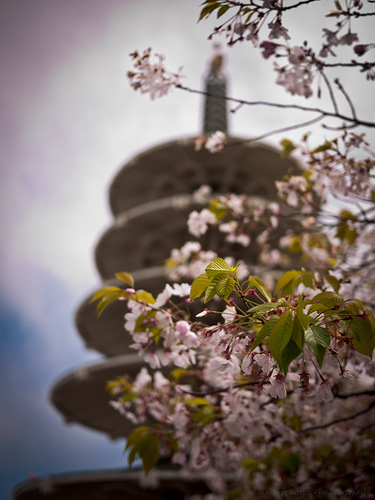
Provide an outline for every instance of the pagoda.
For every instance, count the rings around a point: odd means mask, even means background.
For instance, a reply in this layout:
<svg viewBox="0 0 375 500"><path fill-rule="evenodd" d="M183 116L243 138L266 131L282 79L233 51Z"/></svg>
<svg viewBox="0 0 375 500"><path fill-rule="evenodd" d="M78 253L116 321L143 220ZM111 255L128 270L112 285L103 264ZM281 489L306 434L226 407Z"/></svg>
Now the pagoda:
<svg viewBox="0 0 375 500"><path fill-rule="evenodd" d="M188 214L198 206L193 194L202 184L210 186L214 195L232 192L265 202L278 199L274 182L292 169L300 170L295 161L281 158L279 151L265 144L228 136L226 149L214 155L205 149L196 152L194 137L171 141L150 149L133 158L121 168L113 180L109 189L109 200L114 222L98 241L95 251L95 262L102 281L100 287L113 285L124 286L114 275L118 272L127 271L133 275L136 286L156 294L163 290L168 278L164 264L172 249L181 246L190 238L186 223ZM98 319L95 304L90 302L95 289L79 307L76 313L76 326L87 348L96 350L104 356L101 361L82 366L61 377L52 388L50 395L51 402L67 423L75 423L106 434L111 439L126 439L134 427L109 404L111 398L104 388L108 381L125 374L135 377L144 364L141 358L130 349L131 337L124 329L125 302L113 303ZM45 498L49 500L105 500L109 499L146 500L178 500L190 495L211 493L202 475L185 475L165 457L146 478L142 470L123 470L66 474L38 479L19 485L14 492L14 500L33 500ZM202 132L207 136L219 130L228 134L226 90L227 82L222 63L222 55L215 51L205 78L205 93ZM255 245L240 250L240 257L246 262L254 262L258 250ZM202 239L202 246L215 250L220 244L217 235Z"/></svg>

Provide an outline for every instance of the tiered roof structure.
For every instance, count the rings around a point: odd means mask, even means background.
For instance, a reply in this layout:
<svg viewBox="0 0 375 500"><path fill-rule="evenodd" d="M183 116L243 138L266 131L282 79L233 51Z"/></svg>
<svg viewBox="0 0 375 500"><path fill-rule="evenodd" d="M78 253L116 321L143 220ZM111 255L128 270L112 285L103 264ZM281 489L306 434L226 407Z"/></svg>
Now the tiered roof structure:
<svg viewBox="0 0 375 500"><path fill-rule="evenodd" d="M114 219L112 224L99 240L95 250L96 265L102 280L101 286L124 285L114 277L115 272L126 271L132 273L137 287L158 294L168 280L164 264L172 249L180 246L189 239L186 222L188 213L197 206L192 193L203 184L211 186L214 194L231 192L245 194L257 200L276 200L276 192L273 181L282 177L290 168L291 160L281 159L278 151L266 145L228 136L228 146L221 154L213 154L205 150L195 151L194 138L171 141L146 151L135 157L118 172L109 189L110 205ZM143 365L142 359L129 348L131 339L123 327L126 308L124 302L113 303L98 320L95 313L95 304L90 303L93 291L79 307L76 314L76 323L78 331L88 348L98 350L103 356L101 361L80 367L65 375L53 386L50 396L52 403L67 422L73 422L104 433L111 439L126 439L133 428L109 403L110 398L105 389L107 381L126 374L135 376ZM197 474L188 478L164 458L146 480L142 471L115 471L69 474L41 479L21 485L14 493L14 500L31 500L45 498L49 500L99 499L178 500L195 493L206 493L210 490ZM222 54L215 52L206 79L203 131L207 135L218 130L227 133L227 118L226 99L226 79L222 66ZM241 249L241 258L248 262L254 261L257 248ZM221 243L202 239L202 246L213 249Z"/></svg>

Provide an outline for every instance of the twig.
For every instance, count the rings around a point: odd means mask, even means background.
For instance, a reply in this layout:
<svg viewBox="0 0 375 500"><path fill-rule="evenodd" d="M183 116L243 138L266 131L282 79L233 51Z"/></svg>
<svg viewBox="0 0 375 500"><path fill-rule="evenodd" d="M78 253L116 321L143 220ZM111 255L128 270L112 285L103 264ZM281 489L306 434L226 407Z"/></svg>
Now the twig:
<svg viewBox="0 0 375 500"><path fill-rule="evenodd" d="M308 432L326 428L331 426L332 425L354 419L366 413L372 409L375 405L375 399L367 408L356 413L350 416L337 419L332 421L325 424L309 427L306 428L301 430L300 432Z"/></svg>
<svg viewBox="0 0 375 500"><path fill-rule="evenodd" d="M323 110L319 108L315 108L292 104L286 104L274 103L266 101L248 101L227 96L194 89L179 84L174 87L188 92L206 96L214 97L223 99L227 101L248 106L256 106L254 105L266 106L284 109L296 109L298 110L319 113L325 117L332 117L353 123L358 126L360 125L371 128L375 128L375 122L370 122L349 117L344 115Z"/></svg>
<svg viewBox="0 0 375 500"><path fill-rule="evenodd" d="M343 87L339 79L337 77L334 82L342 93L346 99L352 112L353 118L357 120L356 111L352 102L349 96Z"/></svg>

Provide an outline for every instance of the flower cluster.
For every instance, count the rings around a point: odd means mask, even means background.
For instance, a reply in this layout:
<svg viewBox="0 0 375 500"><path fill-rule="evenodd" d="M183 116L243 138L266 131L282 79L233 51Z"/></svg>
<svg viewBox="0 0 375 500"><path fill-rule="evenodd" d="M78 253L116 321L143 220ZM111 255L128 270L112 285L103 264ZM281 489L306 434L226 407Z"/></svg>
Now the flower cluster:
<svg viewBox="0 0 375 500"><path fill-rule="evenodd" d="M134 70L127 73L131 85L135 90L139 90L143 93L149 93L152 100L166 95L172 87L179 85L182 77L181 68L175 73L168 72L164 65L164 56L156 53L153 58L151 54L151 48L144 50L142 54L137 51L131 54L133 61Z"/></svg>
<svg viewBox="0 0 375 500"><path fill-rule="evenodd" d="M362 449L355 452L359 465L374 452L374 441L366 436L374 414L372 397L375 372L371 357L372 349L354 341L352 323L368 328L370 313L361 306L345 304L339 296L321 289L304 279L305 272L298 275L315 296L310 300L303 299L308 293L295 295L287 278L281 278L277 288L283 290L282 297L276 301L261 281L250 276L244 284L236 286L243 305L227 304L218 323L211 326L184 318L186 313L169 302L173 298L186 299L188 292L193 299L201 286L209 290L211 284L202 285L202 278L198 277L191 288L187 285L167 286L155 299L145 292L127 288L123 293L130 310L125 316L125 327L134 340L132 346L148 364L152 371L144 367L133 381L126 377L110 382L109 388L114 398L112 405L137 427L129 437L130 444L147 465L155 447L147 447L156 440L161 452L171 454L173 462L191 471L200 470L212 478L218 478L225 471L231 475L230 480L249 492L266 488L289 488L294 481L303 482L308 490L321 481L340 487L346 487L346 480L335 481L338 463L347 460L356 448L359 434L363 434ZM215 259L206 269L206 275L212 276L211 283L225 271L236 281L236 270L220 259ZM223 479L210 482L214 493L223 499L228 485ZM285 351L280 351L280 340L286 336L292 342ZM333 454L334 459L322 470L321 461ZM364 487L369 477L364 473L356 479ZM324 307L324 314L318 314L317 304ZM198 318L214 313L205 309ZM217 283L216 292L220 295L222 290ZM354 410L352 402L354 397L357 402Z"/></svg>
<svg viewBox="0 0 375 500"><path fill-rule="evenodd" d="M197 151L201 150L203 146L211 153L215 153L223 151L225 147L227 139L225 133L219 130L207 137L205 134L200 135L195 142L195 150Z"/></svg>
<svg viewBox="0 0 375 500"><path fill-rule="evenodd" d="M289 6L278 0L265 1L250 5L224 0L206 0L202 5L200 20L208 17L218 10L218 18L227 13L228 19L215 28L210 36L223 33L227 38L229 47L239 42L250 41L255 47L259 47L264 58L274 57L287 59L287 64L282 66L275 64L275 69L278 74L276 83L282 85L288 93L308 98L313 95L312 85L316 76L324 73L325 67L330 65L325 60L330 56L337 57L332 48L350 46L359 41L358 34L352 31L353 19L358 19L369 14L363 11L363 2L348 0L344 9L339 2L335 2L336 9L327 16L338 19L334 29L323 28L323 35L324 41L319 50L315 51L304 42L304 45L289 46L290 34L284 23L284 12L299 5ZM373 63L359 63L352 60L348 65L359 66L361 71L366 73L367 79L374 80ZM373 48L374 44L357 44L353 48L355 54L361 56ZM260 33L266 31L267 40L259 41ZM301 2L300 7L304 4L311 2ZM319 86L318 95L322 92ZM229 16L226 11L231 11Z"/></svg>

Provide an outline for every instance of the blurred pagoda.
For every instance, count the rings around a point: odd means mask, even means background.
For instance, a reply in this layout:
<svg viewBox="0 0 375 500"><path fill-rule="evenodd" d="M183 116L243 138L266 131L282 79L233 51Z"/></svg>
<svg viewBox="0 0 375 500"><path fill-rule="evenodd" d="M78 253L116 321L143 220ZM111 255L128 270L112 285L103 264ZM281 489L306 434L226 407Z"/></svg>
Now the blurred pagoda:
<svg viewBox="0 0 375 500"><path fill-rule="evenodd" d="M168 142L141 153L123 166L113 180L109 189L109 199L114 221L96 245L95 254L96 265L102 281L98 288L111 285L124 286L114 275L124 269L133 275L137 289L142 288L156 294L161 292L168 280L164 264L172 249L180 247L191 238L188 233L186 221L189 213L198 207L193 194L202 185L210 186L214 195L228 193L245 194L256 202L269 202L277 199L274 181L293 170L300 170L295 161L281 158L279 151L267 145L229 136L226 149L215 155L204 149L196 151L194 137ZM124 329L125 302L114 303L97 319L96 306L90 302L94 289L76 311L77 329L87 348L94 349L103 355L102 361L79 367L59 379L52 388L50 396L51 402L68 423L76 423L105 434L111 439L126 439L134 427L109 404L110 397L105 388L107 381L126 374L135 377L144 364L141 358L130 349L131 337ZM14 500L31 500L45 498L49 500L104 500L108 499L147 500L178 500L190 495L211 492L200 473L189 476L182 475L179 468L172 466L168 458L164 458L146 479L142 470L123 470L66 474L37 479L19 486L14 493ZM226 95L227 80L223 67L223 55L216 46L206 75L203 120L203 133L207 136L217 131L228 133L228 119ZM202 247L216 251L222 243L223 235L216 234L201 238ZM246 248L241 248L238 255L246 262L255 262L258 249L255 243Z"/></svg>

